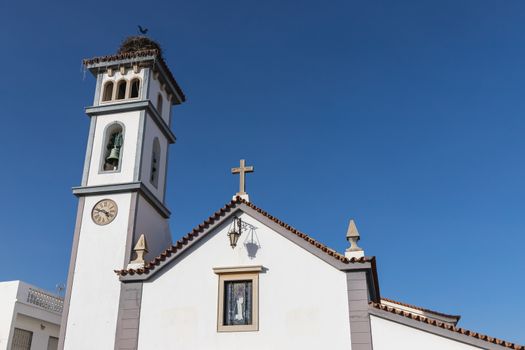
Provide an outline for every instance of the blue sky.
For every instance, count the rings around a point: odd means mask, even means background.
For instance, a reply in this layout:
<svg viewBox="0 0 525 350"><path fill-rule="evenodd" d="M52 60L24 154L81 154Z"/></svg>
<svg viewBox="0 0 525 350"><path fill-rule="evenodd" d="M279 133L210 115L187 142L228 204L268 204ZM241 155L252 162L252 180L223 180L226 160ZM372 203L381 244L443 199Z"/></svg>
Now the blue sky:
<svg viewBox="0 0 525 350"><path fill-rule="evenodd" d="M248 177L248 189L253 203L341 252L346 248L345 235L349 217L355 218L367 254L377 256L382 296L462 316L461 326L515 342L525 344L524 254L525 236L525 1L426 1L275 1L217 1L111 2L94 0L89 2L15 1L0 3L2 67L0 149L2 194L0 198L1 280L19 279L50 289L66 279L77 201L69 189L80 184L88 127L83 108L92 102L95 80L81 69L81 59L114 53L124 37L136 33L137 23L149 28L151 36L162 44L168 64L188 97L187 103L174 109L174 131L179 141L171 148L167 202L173 213L170 226L176 239L228 201L237 189L237 179L228 172L243 157L256 171Z"/></svg>

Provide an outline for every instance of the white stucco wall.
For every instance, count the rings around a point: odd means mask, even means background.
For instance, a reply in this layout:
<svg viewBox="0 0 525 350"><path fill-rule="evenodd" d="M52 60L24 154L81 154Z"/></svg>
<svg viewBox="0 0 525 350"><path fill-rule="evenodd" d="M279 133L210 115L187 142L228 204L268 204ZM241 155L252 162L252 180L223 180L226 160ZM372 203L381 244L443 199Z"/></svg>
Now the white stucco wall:
<svg viewBox="0 0 525 350"><path fill-rule="evenodd" d="M140 111L128 112L95 116L96 120L95 133L88 175L87 185L90 186L121 183L132 182L133 180L136 161L138 138L138 133L140 121ZM103 164L103 158L105 155L106 147L104 138L104 134L107 126L115 122L121 122L124 126L124 143L121 152L121 158L120 171L101 172L101 168Z"/></svg>
<svg viewBox="0 0 525 350"><path fill-rule="evenodd" d="M14 319L14 310L16 299L19 281L0 282L0 350L6 350L8 347L8 343L12 326Z"/></svg>
<svg viewBox="0 0 525 350"><path fill-rule="evenodd" d="M160 83L158 79L155 79L155 75L151 73L152 78L149 82L149 88L148 97L154 106L157 107L157 100L159 93L163 98L161 118L165 121L167 125L170 125L171 104L167 98L167 94L165 89L161 89Z"/></svg>
<svg viewBox="0 0 525 350"><path fill-rule="evenodd" d="M120 283L113 270L124 268L125 247L130 209L131 193L105 195L86 197L81 226L76 264L74 274L65 341L65 349L75 350L90 349L110 349L114 347L114 342L120 290ZM96 225L91 218L91 210L98 201L105 198L110 198L118 204L118 214L112 223L104 226Z"/></svg>
<svg viewBox="0 0 525 350"><path fill-rule="evenodd" d="M139 349L281 349L321 349L329 346L334 349L350 349L350 338L346 278L345 274L243 213L241 219L257 227L253 239L261 245L255 257L250 259L244 244L252 237L247 231L243 233L236 248L231 249L227 235L228 224L223 225L208 235L204 242L200 242L198 246L154 280L144 283L139 336ZM217 333L218 276L212 271L214 267L248 266L261 265L267 270L259 275L259 331L241 332Z"/></svg>
<svg viewBox="0 0 525 350"><path fill-rule="evenodd" d="M52 324L59 326L61 322L61 314L59 313L49 311L30 304L21 302L17 302L15 306L15 315L21 314Z"/></svg>
<svg viewBox="0 0 525 350"><path fill-rule="evenodd" d="M478 350L482 348L472 346L456 341L436 335L425 332L425 331L413 328L388 320L375 316L371 316L371 323L373 343L374 350L419 350L423 349L428 350Z"/></svg>
<svg viewBox="0 0 525 350"><path fill-rule="evenodd" d="M161 132L157 125L151 118L152 117L146 114L146 120L144 134L144 140L141 169L141 180L156 197L162 202L164 202L164 192L166 164L166 160L168 143L165 137ZM157 166L159 174L158 175L158 186L156 187L150 182L151 168L151 163L153 144L155 137L159 138L160 152L160 158Z"/></svg>
<svg viewBox="0 0 525 350"><path fill-rule="evenodd" d="M137 217L135 229L135 240L133 243L133 247L141 234L145 234L148 247L148 252L145 256L145 260L148 261L157 256L171 245L171 235L168 220L160 216L158 212L141 196L139 196L139 201L137 211Z"/></svg>

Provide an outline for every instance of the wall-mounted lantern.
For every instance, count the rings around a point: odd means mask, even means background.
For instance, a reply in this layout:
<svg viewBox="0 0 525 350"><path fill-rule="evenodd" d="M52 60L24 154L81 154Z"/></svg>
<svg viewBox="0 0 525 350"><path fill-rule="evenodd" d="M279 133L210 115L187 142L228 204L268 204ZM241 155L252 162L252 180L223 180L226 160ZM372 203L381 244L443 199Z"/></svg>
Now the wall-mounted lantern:
<svg viewBox="0 0 525 350"><path fill-rule="evenodd" d="M242 232L242 223L241 219L234 216L232 223L227 235L228 235L230 243L230 245L232 249L236 247L239 238Z"/></svg>

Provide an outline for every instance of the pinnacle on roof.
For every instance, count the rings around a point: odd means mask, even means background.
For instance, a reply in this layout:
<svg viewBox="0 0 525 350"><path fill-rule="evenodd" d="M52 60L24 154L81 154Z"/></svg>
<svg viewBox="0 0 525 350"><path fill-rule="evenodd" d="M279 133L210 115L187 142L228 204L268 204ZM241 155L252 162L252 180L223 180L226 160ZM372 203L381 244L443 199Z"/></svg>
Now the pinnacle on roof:
<svg viewBox="0 0 525 350"><path fill-rule="evenodd" d="M352 218L349 223L349 226L347 232L347 236L346 234L347 239L352 238L357 238L358 241L360 238L360 236L354 221Z"/></svg>
<svg viewBox="0 0 525 350"><path fill-rule="evenodd" d="M348 228L346 237L351 246L345 251L345 256L348 258L359 258L364 256L364 252L362 248L357 245L358 240L359 242L360 236L358 231L353 219L351 219Z"/></svg>
<svg viewBox="0 0 525 350"><path fill-rule="evenodd" d="M148 251L146 239L144 234L141 234L133 250L136 254L136 258L128 264L128 268L143 268L145 264L144 256Z"/></svg>

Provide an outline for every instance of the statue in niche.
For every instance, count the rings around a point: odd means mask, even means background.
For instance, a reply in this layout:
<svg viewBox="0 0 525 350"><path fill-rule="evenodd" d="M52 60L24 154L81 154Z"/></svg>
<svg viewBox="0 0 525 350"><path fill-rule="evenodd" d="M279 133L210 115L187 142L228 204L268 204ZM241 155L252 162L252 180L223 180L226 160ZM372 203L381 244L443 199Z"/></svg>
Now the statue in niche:
<svg viewBox="0 0 525 350"><path fill-rule="evenodd" d="M123 136L121 130L116 132L112 133L109 141L107 147L108 152L109 150L109 155L106 159L104 165L104 170L108 171L117 170L119 165L120 159L121 154L120 153L123 142Z"/></svg>
<svg viewBox="0 0 525 350"><path fill-rule="evenodd" d="M240 295L237 295L236 306L237 312L235 315L235 320L240 321L241 321L244 319L243 314L244 306L243 308L244 301L244 297L242 294L238 294Z"/></svg>
<svg viewBox="0 0 525 350"><path fill-rule="evenodd" d="M244 281L230 281L225 283L225 312L224 325L247 325L252 324L252 281Z"/></svg>

